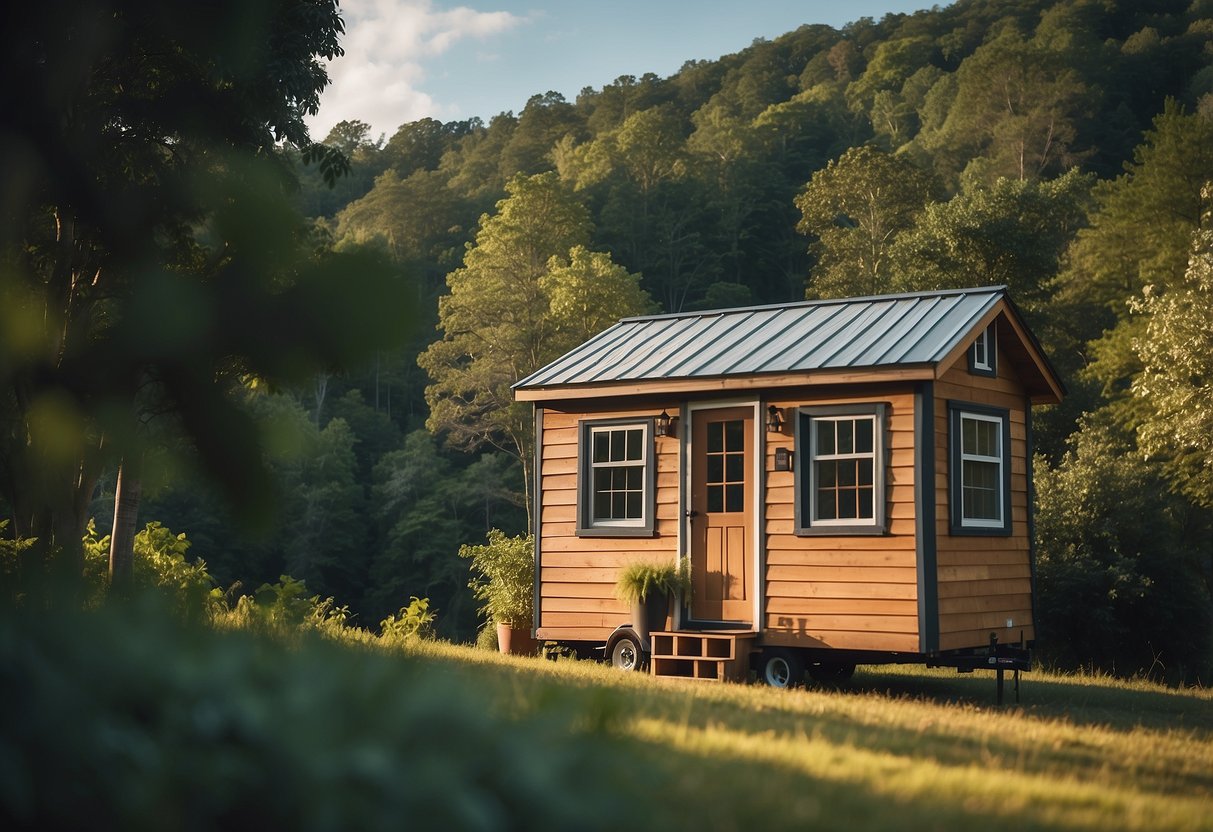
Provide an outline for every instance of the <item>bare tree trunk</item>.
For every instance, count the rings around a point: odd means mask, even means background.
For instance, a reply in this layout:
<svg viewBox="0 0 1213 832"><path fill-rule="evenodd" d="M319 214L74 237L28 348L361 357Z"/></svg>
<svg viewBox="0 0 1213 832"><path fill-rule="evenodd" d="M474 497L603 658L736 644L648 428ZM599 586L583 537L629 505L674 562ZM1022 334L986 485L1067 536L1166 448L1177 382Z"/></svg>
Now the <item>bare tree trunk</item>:
<svg viewBox="0 0 1213 832"><path fill-rule="evenodd" d="M125 458L119 468L116 487L109 567L110 593L117 597L130 597L133 591L133 547L141 498L141 467L135 459Z"/></svg>

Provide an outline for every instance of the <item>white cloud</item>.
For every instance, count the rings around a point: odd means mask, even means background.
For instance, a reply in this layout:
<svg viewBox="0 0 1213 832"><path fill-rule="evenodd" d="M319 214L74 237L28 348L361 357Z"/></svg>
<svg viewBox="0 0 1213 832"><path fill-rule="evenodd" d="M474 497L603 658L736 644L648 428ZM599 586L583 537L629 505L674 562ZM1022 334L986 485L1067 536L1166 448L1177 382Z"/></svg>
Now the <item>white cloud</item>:
<svg viewBox="0 0 1213 832"><path fill-rule="evenodd" d="M425 91L426 60L440 56L465 39L485 40L521 25L527 19L505 11L482 12L463 6L439 9L432 0L344 0L340 6L347 30L341 42L346 54L329 64L330 85L323 94L319 113L307 121L314 139L322 140L337 121L356 118L371 124L373 136L384 132L390 136L400 124L428 116L441 119L456 116L453 106L436 100Z"/></svg>

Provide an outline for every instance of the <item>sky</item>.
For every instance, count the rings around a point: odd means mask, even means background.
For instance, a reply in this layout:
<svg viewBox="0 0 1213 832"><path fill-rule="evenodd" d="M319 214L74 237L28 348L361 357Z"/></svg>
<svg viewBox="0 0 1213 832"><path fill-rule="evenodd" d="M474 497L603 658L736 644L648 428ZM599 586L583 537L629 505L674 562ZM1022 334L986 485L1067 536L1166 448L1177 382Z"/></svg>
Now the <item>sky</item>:
<svg viewBox="0 0 1213 832"><path fill-rule="evenodd" d="M346 54L328 65L331 84L322 95L320 111L307 121L314 140L323 140L336 122L357 119L372 125L372 137L391 136L401 124L428 116L444 122L480 116L486 122L502 111L520 112L530 96L554 90L572 102L585 86L600 89L622 75L673 75L687 60L712 60L744 49L756 38L772 39L807 23L822 23L838 28L860 17L879 19L889 12L911 12L935 5L927 0L593 0L472 0L462 5L455 0L340 0L347 33L341 42Z"/></svg>

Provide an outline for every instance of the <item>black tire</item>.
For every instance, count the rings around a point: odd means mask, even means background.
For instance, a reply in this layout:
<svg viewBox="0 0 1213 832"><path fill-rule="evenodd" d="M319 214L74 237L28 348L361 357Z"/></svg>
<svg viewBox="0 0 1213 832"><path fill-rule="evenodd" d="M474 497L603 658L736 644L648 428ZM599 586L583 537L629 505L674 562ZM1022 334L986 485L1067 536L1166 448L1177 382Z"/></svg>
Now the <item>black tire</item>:
<svg viewBox="0 0 1213 832"><path fill-rule="evenodd" d="M805 669L803 659L797 651L780 648L768 648L760 654L758 670L759 677L766 685L777 688L791 688L803 683Z"/></svg>
<svg viewBox="0 0 1213 832"><path fill-rule="evenodd" d="M827 684L837 684L847 681L853 677L856 668L854 664L831 662L823 662L811 665L807 671L810 678L815 682Z"/></svg>
<svg viewBox="0 0 1213 832"><path fill-rule="evenodd" d="M641 670L646 665L646 656L640 645L639 640L633 635L629 633L624 633L610 646L609 659L611 666L621 671L632 672Z"/></svg>

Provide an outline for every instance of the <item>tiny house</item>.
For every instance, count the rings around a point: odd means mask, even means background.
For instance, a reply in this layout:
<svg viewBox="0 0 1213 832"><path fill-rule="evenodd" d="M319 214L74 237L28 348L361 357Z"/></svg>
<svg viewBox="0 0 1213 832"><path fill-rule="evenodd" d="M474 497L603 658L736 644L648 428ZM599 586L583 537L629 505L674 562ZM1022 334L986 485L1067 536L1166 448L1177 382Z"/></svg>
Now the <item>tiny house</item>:
<svg viewBox="0 0 1213 832"><path fill-rule="evenodd" d="M815 677L846 676L858 663L917 662L958 667L1025 667L1034 632L1032 519L1030 514L1032 405L1059 403L1064 387L1003 286L627 318L514 385L515 398L535 406L535 636L586 653L598 649L624 669L648 665L658 674L720 679L748 674L751 667L773 685L796 683L806 670ZM619 570L633 561L689 564L692 587L662 630L642 638L614 591Z"/></svg>

